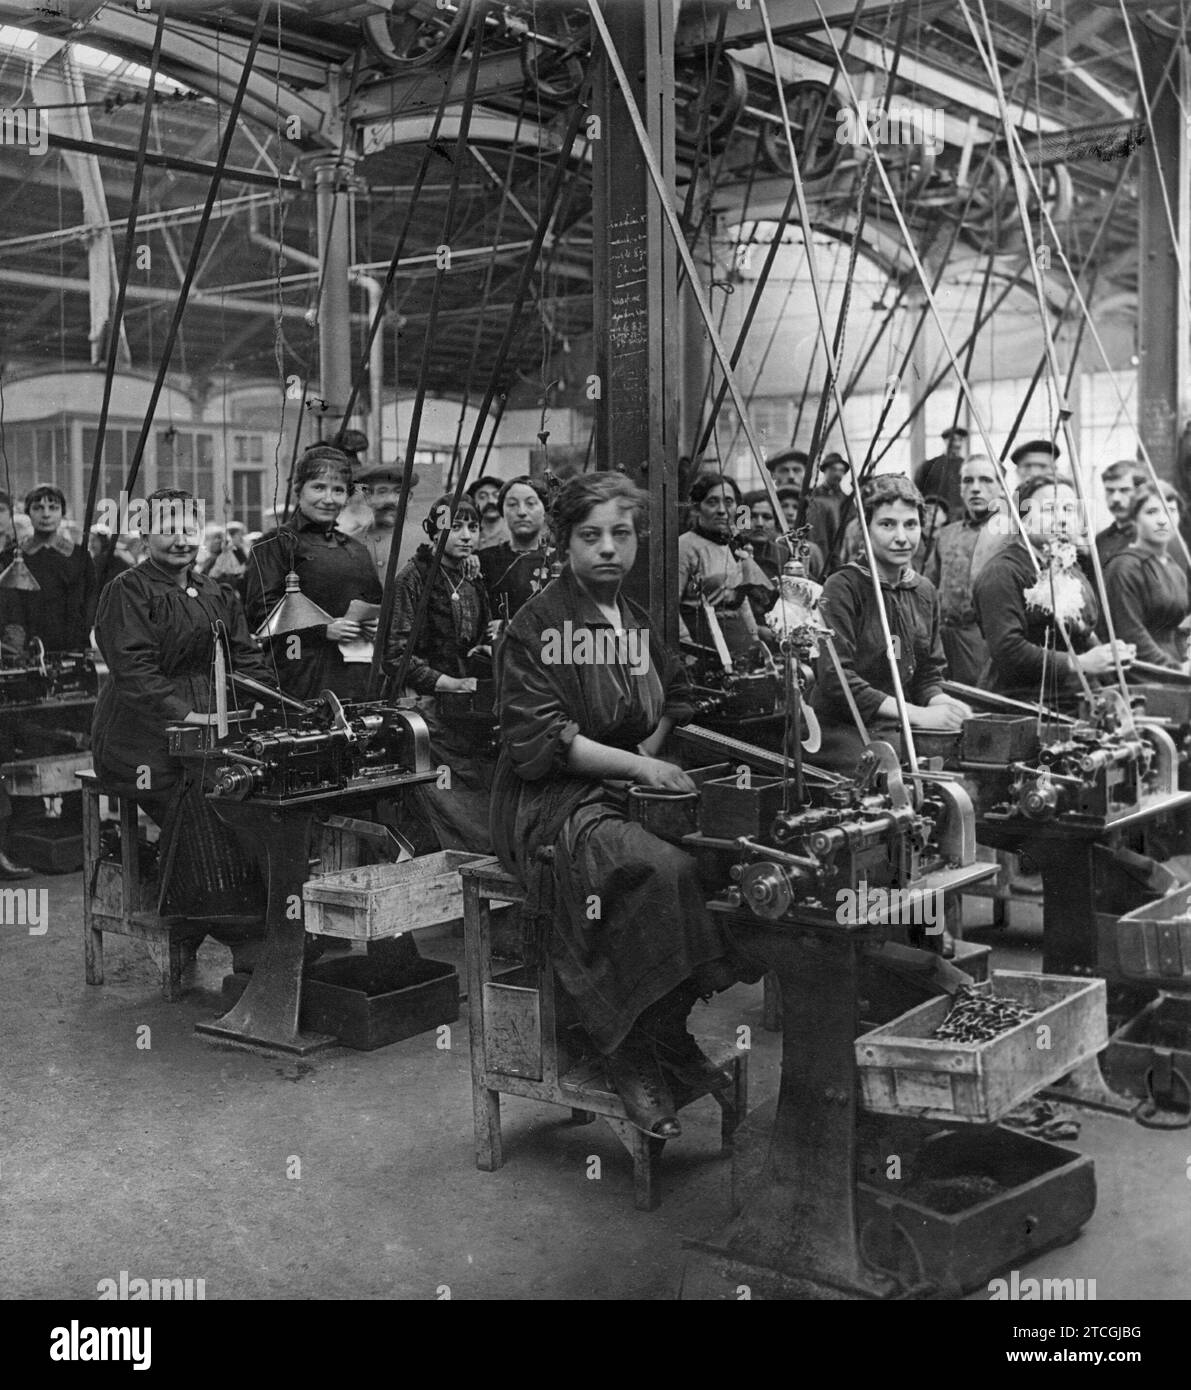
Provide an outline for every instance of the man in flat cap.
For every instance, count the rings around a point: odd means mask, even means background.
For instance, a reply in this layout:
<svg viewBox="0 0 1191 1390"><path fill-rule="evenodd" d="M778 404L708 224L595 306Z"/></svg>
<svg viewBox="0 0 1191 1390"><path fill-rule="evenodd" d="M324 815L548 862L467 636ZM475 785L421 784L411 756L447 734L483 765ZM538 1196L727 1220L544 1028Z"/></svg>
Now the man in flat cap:
<svg viewBox="0 0 1191 1390"><path fill-rule="evenodd" d="M353 478L371 512L370 524L353 535L369 550L383 586L387 570L396 525L403 472L403 465L394 462L377 464L363 470ZM415 473L411 477L410 490L417 486L419 476Z"/></svg>
<svg viewBox="0 0 1191 1390"><path fill-rule="evenodd" d="M1016 469L1017 486L1019 486L1037 476L1057 472L1057 463L1061 452L1057 445L1046 439L1037 439L1024 442L1012 451L1010 458Z"/></svg>
<svg viewBox="0 0 1191 1390"><path fill-rule="evenodd" d="M958 517L963 509L961 485L961 470L967 454L968 431L961 426L953 426L941 433L947 447L944 453L926 460L914 473L913 481L924 497L935 496L945 503L949 516Z"/></svg>

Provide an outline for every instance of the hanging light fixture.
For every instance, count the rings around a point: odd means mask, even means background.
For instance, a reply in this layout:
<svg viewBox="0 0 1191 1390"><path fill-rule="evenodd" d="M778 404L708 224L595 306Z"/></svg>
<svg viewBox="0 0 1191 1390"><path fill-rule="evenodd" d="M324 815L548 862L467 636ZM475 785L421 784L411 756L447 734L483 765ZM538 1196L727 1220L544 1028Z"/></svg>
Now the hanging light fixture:
<svg viewBox="0 0 1191 1390"><path fill-rule="evenodd" d="M0 589L30 592L41 591L41 586L28 567L23 554L18 549L12 562L0 575Z"/></svg>
<svg viewBox="0 0 1191 1390"><path fill-rule="evenodd" d="M331 623L334 619L320 607L301 593L298 574L292 571L286 575L285 592L272 611L254 634L262 640Z"/></svg>

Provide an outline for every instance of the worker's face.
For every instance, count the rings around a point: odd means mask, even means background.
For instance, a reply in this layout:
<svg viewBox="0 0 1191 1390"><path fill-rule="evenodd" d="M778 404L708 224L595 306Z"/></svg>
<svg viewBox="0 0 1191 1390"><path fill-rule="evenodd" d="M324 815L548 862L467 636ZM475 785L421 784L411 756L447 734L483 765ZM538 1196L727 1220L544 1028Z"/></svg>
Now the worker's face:
<svg viewBox="0 0 1191 1390"><path fill-rule="evenodd" d="M395 528L401 488L399 483L391 480L379 480L364 486L365 499L372 513L374 525L387 529Z"/></svg>
<svg viewBox="0 0 1191 1390"><path fill-rule="evenodd" d="M500 516L498 502L500 491L500 486L493 484L484 484L474 493L474 503L482 518L486 520L493 520Z"/></svg>
<svg viewBox="0 0 1191 1390"><path fill-rule="evenodd" d="M457 512L452 518L446 540L446 548L442 553L450 560L462 560L475 553L475 543L479 538L479 522L473 512Z"/></svg>
<svg viewBox="0 0 1191 1390"><path fill-rule="evenodd" d="M752 525L770 539L774 538L776 534L776 519L772 503L766 500L753 503L750 508Z"/></svg>
<svg viewBox="0 0 1191 1390"><path fill-rule="evenodd" d="M978 458L965 461L961 472L960 485L961 499L969 516L975 519L981 519L989 513L1000 498L1000 487L993 465L985 458Z"/></svg>
<svg viewBox="0 0 1191 1390"><path fill-rule="evenodd" d="M197 554L201 538L200 533L194 529L188 529L180 523L163 521L163 532L149 532L145 538L148 548L149 558L160 566L167 569L184 569L192 564Z"/></svg>
<svg viewBox="0 0 1191 1390"><path fill-rule="evenodd" d="M1040 453L1024 454L1016 465L1017 480L1019 485L1037 476L1054 471L1055 459L1048 453Z"/></svg>
<svg viewBox="0 0 1191 1390"><path fill-rule="evenodd" d="M847 471L846 463L837 462L826 465L822 470L822 477L825 484L831 488L839 490L842 486L842 480Z"/></svg>
<svg viewBox="0 0 1191 1390"><path fill-rule="evenodd" d="M1114 519L1119 522L1125 521L1135 492L1134 481L1126 474L1124 477L1104 480L1105 496L1108 508Z"/></svg>
<svg viewBox="0 0 1191 1390"><path fill-rule="evenodd" d="M1140 508L1134 519L1137 540L1141 545L1165 549L1173 538L1173 528L1160 499L1154 497L1147 500ZM1176 524L1178 519L1178 501L1168 497L1166 506L1170 513L1171 520Z"/></svg>
<svg viewBox="0 0 1191 1390"><path fill-rule="evenodd" d="M1073 489L1064 483L1042 488L1027 501L1028 511L1021 517L1029 535L1040 538L1055 538L1074 541L1081 535L1078 500Z"/></svg>
<svg viewBox="0 0 1191 1390"><path fill-rule="evenodd" d="M36 499L27 511L33 526L35 534L45 536L56 534L63 519L63 510L58 500L45 495Z"/></svg>
<svg viewBox="0 0 1191 1390"><path fill-rule="evenodd" d="M618 586L632 569L637 556L638 542L632 509L617 501L607 501L596 506L572 530L568 546L568 556L573 573L579 582L588 586Z"/></svg>
<svg viewBox="0 0 1191 1390"><path fill-rule="evenodd" d="M869 525L874 555L879 569L896 573L908 565L921 539L921 522L917 505L899 500L880 505L875 511Z"/></svg>
<svg viewBox="0 0 1191 1390"><path fill-rule="evenodd" d="M791 498L783 498L781 504L784 518L788 527L794 527L797 523L798 503L797 499Z"/></svg>
<svg viewBox="0 0 1191 1390"><path fill-rule="evenodd" d="M721 534L726 539L731 531L731 520L737 504L737 498L732 489L724 483L712 488L698 505L698 514L704 528L716 534Z"/></svg>
<svg viewBox="0 0 1191 1390"><path fill-rule="evenodd" d="M801 489L805 470L803 464L793 461L786 461L776 465L771 474L776 488L791 486Z"/></svg>
<svg viewBox="0 0 1191 1390"><path fill-rule="evenodd" d="M536 491L530 485L517 483L510 487L505 497L503 509L503 516L511 536L524 546L531 547L542 533L545 523L545 512L543 504Z"/></svg>
<svg viewBox="0 0 1191 1390"><path fill-rule="evenodd" d="M318 524L326 525L335 521L346 504L348 495L348 485L339 475L323 474L304 483L298 495L298 507L303 516Z"/></svg>
<svg viewBox="0 0 1191 1390"><path fill-rule="evenodd" d="M946 458L952 462L957 462L963 459L965 452L966 440L962 437L953 435L946 440Z"/></svg>

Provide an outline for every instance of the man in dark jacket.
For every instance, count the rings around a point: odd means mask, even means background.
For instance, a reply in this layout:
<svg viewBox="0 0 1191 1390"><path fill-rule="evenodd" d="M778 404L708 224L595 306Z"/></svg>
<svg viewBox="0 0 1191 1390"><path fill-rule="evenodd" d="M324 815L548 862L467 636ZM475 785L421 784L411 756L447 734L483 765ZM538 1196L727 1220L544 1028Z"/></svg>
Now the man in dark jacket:
<svg viewBox="0 0 1191 1390"><path fill-rule="evenodd" d="M1114 669L1113 644L1097 642L1095 630L1101 613L1093 588L1077 565L1062 571L1062 579L1080 587L1078 612L1069 611L1058 625L1049 605L1028 600L1026 594L1036 585L1050 545L1068 540L1073 546L1078 530L1078 499L1071 484L1050 475L1038 475L1018 487L1015 500L1035 557L1020 538L1012 540L990 559L976 580L973 591L974 608L990 654L987 689L1035 705L1039 700L1062 711L1074 711L1086 683L1092 688ZM1131 646L1119 641L1115 646L1125 664L1135 655Z"/></svg>
<svg viewBox="0 0 1191 1390"><path fill-rule="evenodd" d="M1102 567L1107 567L1109 561L1127 549L1133 540L1134 529L1127 517L1135 490L1146 480L1132 460L1120 460L1110 465L1101 476L1107 507L1113 519L1110 525L1096 534L1095 543Z"/></svg>
<svg viewBox="0 0 1191 1390"><path fill-rule="evenodd" d="M946 452L926 460L914 473L913 481L925 498L938 497L946 503L949 517L959 517L962 506L961 472L967 449L968 431L958 425L943 431L942 437L946 444Z"/></svg>

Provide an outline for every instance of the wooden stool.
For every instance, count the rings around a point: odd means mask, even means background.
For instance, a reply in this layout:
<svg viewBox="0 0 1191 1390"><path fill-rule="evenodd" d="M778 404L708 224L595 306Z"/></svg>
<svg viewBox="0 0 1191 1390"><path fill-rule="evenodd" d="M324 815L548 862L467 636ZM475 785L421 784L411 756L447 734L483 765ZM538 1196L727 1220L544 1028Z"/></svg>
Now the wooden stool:
<svg viewBox="0 0 1191 1390"><path fill-rule="evenodd" d="M83 794L83 848L84 852L83 919L86 983L93 985L103 984L103 934L111 933L129 936L149 944L159 971L162 994L171 1003L181 997L181 972L205 934L184 918L164 918L156 912L151 893L140 877L139 864L138 801L124 794L119 797L120 863L101 857L100 796L106 793L93 772L78 772Z"/></svg>
<svg viewBox="0 0 1191 1390"><path fill-rule="evenodd" d="M503 1166L500 1109L501 1092L569 1107L577 1124L589 1123L599 1114L633 1157L635 1206L645 1211L657 1209L660 1195L655 1162L666 1142L644 1134L628 1120L622 1100L608 1081L599 1057L583 1056L579 1042L557 1016L554 973L543 951L523 951L524 964L518 970L493 977L490 903L524 903L524 889L493 857L461 867L477 1168L491 1172ZM723 1047L711 1055L732 1083L720 1091L677 1089L673 1095L679 1108L700 1096L712 1093L722 1109L721 1130L722 1152L730 1152L734 1133L747 1111L747 1052Z"/></svg>

